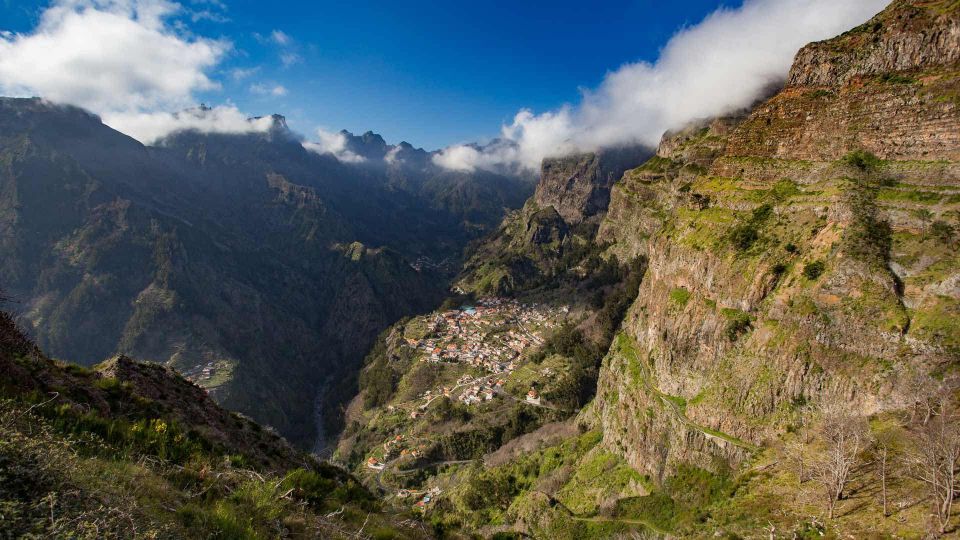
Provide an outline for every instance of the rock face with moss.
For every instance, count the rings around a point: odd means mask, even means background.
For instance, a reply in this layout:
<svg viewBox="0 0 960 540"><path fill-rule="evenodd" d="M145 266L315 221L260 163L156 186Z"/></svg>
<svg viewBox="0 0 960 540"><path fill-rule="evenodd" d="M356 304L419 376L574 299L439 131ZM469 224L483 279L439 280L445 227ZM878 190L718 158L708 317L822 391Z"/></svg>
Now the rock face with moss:
<svg viewBox="0 0 960 540"><path fill-rule="evenodd" d="M607 210L612 186L625 171L643 162L650 152L642 147L631 146L621 148L543 160L540 179L535 193L522 208L507 215L496 232L474 248L459 278L458 286L465 291L487 294L505 294L530 289L549 282L582 256L594 244L597 228Z"/></svg>
<svg viewBox="0 0 960 540"><path fill-rule="evenodd" d="M685 463L712 470L741 465L756 448L773 442L802 423L808 402L843 401L865 416L912 405L910 382L918 377L953 377L960 359L960 299L957 224L960 217L960 83L957 40L960 9L955 2L896 2L869 22L837 38L805 47L798 55L785 89L747 115L721 120L665 136L657 156L641 167L627 172L613 190L610 208L598 234L619 254L645 254L649 267L620 335L606 356L595 403L583 416L603 431L603 444L652 478L664 480Z"/></svg>

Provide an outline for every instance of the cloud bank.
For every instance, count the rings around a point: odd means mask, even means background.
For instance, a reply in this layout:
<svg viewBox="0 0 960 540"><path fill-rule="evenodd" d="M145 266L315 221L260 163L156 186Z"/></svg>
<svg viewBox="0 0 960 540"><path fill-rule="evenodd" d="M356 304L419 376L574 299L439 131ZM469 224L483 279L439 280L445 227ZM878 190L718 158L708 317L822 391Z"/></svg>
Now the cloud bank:
<svg viewBox="0 0 960 540"><path fill-rule="evenodd" d="M438 165L457 170L469 170L513 163L536 170L544 157L631 143L655 146L664 132L698 119L725 114L750 105L772 85L782 83L799 48L808 43L832 37L865 21L885 7L889 0L745 0L741 7L734 9L720 8L695 26L682 29L669 40L654 64L642 62L627 64L607 74L597 89L583 91L580 103L540 114L522 109L501 131L501 138L514 144L504 144L485 149L464 145L449 147L433 158Z"/></svg>
<svg viewBox="0 0 960 540"><path fill-rule="evenodd" d="M330 132L318 127L316 131L317 141L304 142L302 145L307 150L320 154L331 154L341 161L349 163L360 163L366 161L364 157L357 154L351 151L347 148L347 138L345 134L341 132Z"/></svg>
<svg viewBox="0 0 960 540"><path fill-rule="evenodd" d="M193 130L210 133L245 133L266 132L274 126L274 120L269 116L258 118L250 118L234 106L228 105L209 108L195 108L173 113L159 111L146 113L138 113L124 112L103 114L102 118L104 123L143 142L149 143L154 142L176 131Z"/></svg>
<svg viewBox="0 0 960 540"><path fill-rule="evenodd" d="M145 143L150 143L174 130L191 128L227 132L259 130L262 123L248 121L235 107L225 106L206 111L174 114L165 111L179 110L194 106L196 92L220 89L220 85L207 75L233 47L230 42L192 36L177 30L176 15L191 16L181 5L165 0L57 0L43 12L36 28L30 34L0 33L0 94L14 96L41 96L52 101L78 105L101 115L105 123Z"/></svg>

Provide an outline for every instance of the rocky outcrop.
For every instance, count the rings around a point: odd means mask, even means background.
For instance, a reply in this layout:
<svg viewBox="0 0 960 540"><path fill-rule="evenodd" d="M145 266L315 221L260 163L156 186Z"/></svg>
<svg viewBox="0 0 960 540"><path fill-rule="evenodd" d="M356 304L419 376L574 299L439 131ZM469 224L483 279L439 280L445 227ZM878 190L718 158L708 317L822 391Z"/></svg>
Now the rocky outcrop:
<svg viewBox="0 0 960 540"><path fill-rule="evenodd" d="M955 161L960 159L960 133L955 129L960 113L960 79L955 68L960 59L960 15L945 3L895 2L871 21L837 38L809 45L800 51L791 70L786 89L754 111L749 120L730 138L728 155L807 160L835 160L855 148L867 150L884 159L932 161L942 159Z"/></svg>
<svg viewBox="0 0 960 540"><path fill-rule="evenodd" d="M889 77L892 73L932 70L938 68L950 68L960 60L960 15L950 2L907 2L895 1L874 18L836 38L807 45L799 51L788 77L788 87L820 86L825 87L838 87L871 77Z"/></svg>
<svg viewBox="0 0 960 540"><path fill-rule="evenodd" d="M626 170L642 162L649 153L646 149L635 147L624 147L559 158L549 158L544 160L541 170L541 176L533 199L539 207L552 206L568 224L575 225L589 218L605 211L609 203L610 189Z"/></svg>

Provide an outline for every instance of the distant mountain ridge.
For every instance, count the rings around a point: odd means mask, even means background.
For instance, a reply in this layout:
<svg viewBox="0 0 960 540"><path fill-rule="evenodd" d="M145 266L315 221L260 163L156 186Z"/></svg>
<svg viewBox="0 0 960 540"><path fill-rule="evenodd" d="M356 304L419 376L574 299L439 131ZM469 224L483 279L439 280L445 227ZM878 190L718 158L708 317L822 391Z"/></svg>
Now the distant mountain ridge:
<svg viewBox="0 0 960 540"><path fill-rule="evenodd" d="M20 302L18 314L40 345L57 357L90 364L117 353L172 365L183 371L210 368L207 384L220 403L245 412L305 445L312 437L313 398L323 379L333 378L323 406L333 427L340 395L350 395L357 364L378 332L406 313L428 309L445 295L447 277L429 264L411 267L416 259L456 261L467 242L498 221L506 208L519 206L533 187L524 180L485 173L469 174L394 165L389 170L344 163L333 156L307 151L278 115L263 133L221 134L182 131L148 147L102 124L96 116L74 107L57 106L38 99L3 99L0 109L0 283ZM366 138L376 146L377 135Z"/></svg>

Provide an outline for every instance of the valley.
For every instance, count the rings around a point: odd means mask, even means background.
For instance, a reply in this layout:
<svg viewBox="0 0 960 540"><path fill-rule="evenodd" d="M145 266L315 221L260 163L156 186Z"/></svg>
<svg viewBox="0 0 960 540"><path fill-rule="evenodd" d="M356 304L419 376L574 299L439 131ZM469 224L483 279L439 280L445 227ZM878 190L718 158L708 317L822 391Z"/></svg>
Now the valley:
<svg viewBox="0 0 960 540"><path fill-rule="evenodd" d="M538 115L525 109L493 139L430 152L374 134L324 133L313 143L290 130L282 116L245 119L270 128L230 133L187 128L144 146L82 109L35 98L0 99L0 538L127 538L748 539L953 538L960 534L960 139L960 4L955 0L895 0L832 37L795 48L789 70L744 69L736 76L767 81L751 98L703 108L659 93L673 124L652 148L623 123L665 121L657 115L631 115L648 81L688 55L667 47L664 62L630 64L584 94L584 104ZM701 39L739 17L783 7L772 1L721 9L676 39ZM529 138L552 141L556 132L569 137L537 157L537 173L529 170ZM615 123L592 124L622 92L629 97ZM670 89L716 79L712 65ZM289 48L289 35L258 35L257 41ZM683 106L712 112L696 119L667 109Z"/></svg>

